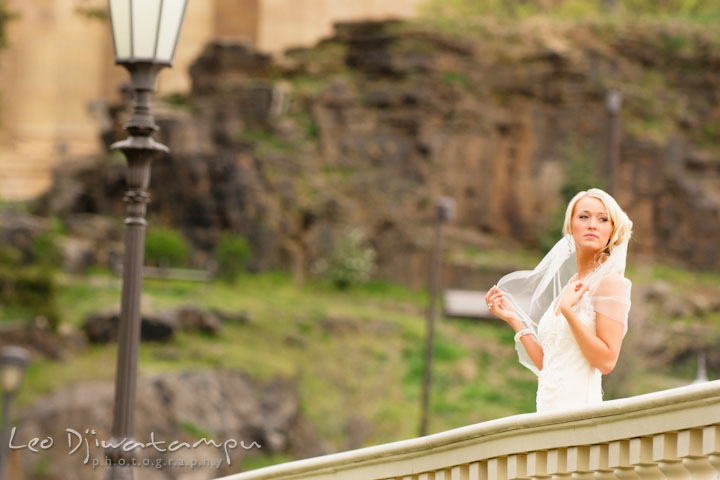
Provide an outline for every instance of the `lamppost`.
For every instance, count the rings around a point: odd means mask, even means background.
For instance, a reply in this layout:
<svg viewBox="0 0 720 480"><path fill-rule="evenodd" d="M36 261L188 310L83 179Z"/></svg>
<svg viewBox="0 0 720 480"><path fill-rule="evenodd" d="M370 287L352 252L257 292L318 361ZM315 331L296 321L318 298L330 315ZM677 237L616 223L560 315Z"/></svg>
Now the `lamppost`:
<svg viewBox="0 0 720 480"><path fill-rule="evenodd" d="M429 288L429 302L426 321L426 338L423 381L421 403L421 415L419 431L419 435L424 437L427 433L431 385L435 319L437 311L436 302L440 288L440 280L442 260L442 225L452 219L454 215L455 203L453 199L448 197L439 197L436 202L435 233L430 267Z"/></svg>
<svg viewBox="0 0 720 480"><path fill-rule="evenodd" d="M3 348L0 352L0 382L3 391L2 422L2 444L0 447L0 480L5 480L9 458L9 423L11 408L11 404L20 387L28 361L28 354L26 350L20 347L12 346L8 346Z"/></svg>
<svg viewBox="0 0 720 480"><path fill-rule="evenodd" d="M616 194L618 179L618 171L620 159L621 136L622 132L621 128L620 113L622 105L622 92L612 89L607 92L605 105L608 117L607 158L606 162L607 182L607 192L612 195Z"/></svg>
<svg viewBox="0 0 720 480"><path fill-rule="evenodd" d="M112 149L122 150L128 161L127 181L125 230L121 311L118 338L118 357L116 374L112 432L113 444L134 436L134 410L136 395L136 382L140 327L140 300L146 224L145 219L151 161L170 151L167 147L155 141L150 135L158 129L150 110L152 94L155 89L157 74L162 68L171 66L186 7L187 0L108 0L116 64L122 65L129 71L134 95L132 116L125 126L130 138L111 145ZM106 452L110 464L105 477L110 480L135 479L134 454L121 448L109 448Z"/></svg>
<svg viewBox="0 0 720 480"><path fill-rule="evenodd" d="M696 377L692 384L704 383L709 381L707 371L707 367L706 352L703 350L698 353L697 366L697 372Z"/></svg>

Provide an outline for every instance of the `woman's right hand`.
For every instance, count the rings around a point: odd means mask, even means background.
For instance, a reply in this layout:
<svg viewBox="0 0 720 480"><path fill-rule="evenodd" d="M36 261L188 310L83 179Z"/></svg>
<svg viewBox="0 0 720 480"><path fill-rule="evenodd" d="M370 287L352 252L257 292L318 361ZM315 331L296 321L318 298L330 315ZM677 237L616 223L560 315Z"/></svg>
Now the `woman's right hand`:
<svg viewBox="0 0 720 480"><path fill-rule="evenodd" d="M485 298L489 311L512 326L518 321L516 313L504 298L503 294L497 286L493 286L486 294Z"/></svg>

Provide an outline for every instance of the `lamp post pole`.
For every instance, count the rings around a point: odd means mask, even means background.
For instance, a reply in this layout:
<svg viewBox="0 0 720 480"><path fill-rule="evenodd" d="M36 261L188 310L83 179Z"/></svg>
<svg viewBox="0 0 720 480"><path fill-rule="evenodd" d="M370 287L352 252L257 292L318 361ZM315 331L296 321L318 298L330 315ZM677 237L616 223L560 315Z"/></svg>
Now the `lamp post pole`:
<svg viewBox="0 0 720 480"><path fill-rule="evenodd" d="M0 352L0 381L3 390L2 399L2 425L0 430L2 439L2 445L0 445L0 480L5 480L6 478L9 460L9 430L11 410L11 404L20 387L28 361L28 354L26 350L20 347L14 346L9 346L3 348Z"/></svg>
<svg viewBox="0 0 720 480"><path fill-rule="evenodd" d="M2 409L2 445L0 449L0 480L6 480L7 465L9 458L9 425L10 407L13 397L13 395L7 392L3 392L2 400L3 404Z"/></svg>
<svg viewBox="0 0 720 480"><path fill-rule="evenodd" d="M140 336L141 314L140 309L146 226L146 207L149 200L148 188L150 179L150 167L153 160L169 152L168 148L152 139L151 134L158 130L150 110L150 104L156 76L161 67L156 64L139 63L126 65L130 73L134 92L133 113L126 127L131 137L110 146L125 153L128 162L127 177L127 191L123 199L126 204L127 216L125 220L124 257L121 308L118 338L118 349L112 431L113 445L124 439L131 439L134 434L134 411L136 395L137 364ZM110 464L106 478L110 480L134 479L133 453L120 448L115 449L109 448L106 452Z"/></svg>
<svg viewBox="0 0 720 480"><path fill-rule="evenodd" d="M2 445L0 449L0 480L6 480L9 460L9 441L10 437L9 432L9 422L11 409L11 405L15 395L15 392L4 390L2 397L3 406L2 407Z"/></svg>
<svg viewBox="0 0 720 480"><path fill-rule="evenodd" d="M132 116L125 126L130 138L111 145L112 149L122 151L127 159L127 191L124 197L126 209L121 309L118 336L118 352L116 372L111 446L104 451L109 464L105 476L106 480L132 480L136 479L134 466L135 453L122 448L133 441L134 432L137 368L141 321L140 302L144 256L146 224L146 209L149 198L150 167L153 160L169 152L169 148L151 138L151 134L158 130L151 112L151 102L158 73L162 68L171 66L177 40L184 16L187 0L108 0L116 61L129 71L134 95Z"/></svg>
<svg viewBox="0 0 720 480"><path fill-rule="evenodd" d="M426 322L426 337L424 367L424 373L421 398L421 415L419 431L419 436L426 436L428 427L431 384L434 337L434 328L437 311L437 298L440 288L440 279L442 260L442 225L451 219L454 215L454 201L447 197L439 197L436 203L435 233L430 268L429 287L429 301Z"/></svg>
<svg viewBox="0 0 720 480"><path fill-rule="evenodd" d="M607 185L607 192L611 195L615 195L618 181L618 171L620 159L621 136L622 132L621 129L620 112L622 105L622 93L615 89L607 91L605 107L606 107L608 122L608 132L606 165Z"/></svg>

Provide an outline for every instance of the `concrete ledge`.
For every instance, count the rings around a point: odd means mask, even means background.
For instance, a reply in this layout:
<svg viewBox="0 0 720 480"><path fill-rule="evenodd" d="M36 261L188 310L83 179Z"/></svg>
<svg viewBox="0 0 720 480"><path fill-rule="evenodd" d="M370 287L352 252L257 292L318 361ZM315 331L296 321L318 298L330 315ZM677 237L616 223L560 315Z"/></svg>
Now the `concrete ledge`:
<svg viewBox="0 0 720 480"><path fill-rule="evenodd" d="M446 469L475 462L516 454L577 446L603 444L615 441L709 426L720 423L720 380L628 398L608 401L596 406L559 412L525 414L494 420L422 437L283 464L225 477L225 480L275 479L361 479L402 477L424 472Z"/></svg>

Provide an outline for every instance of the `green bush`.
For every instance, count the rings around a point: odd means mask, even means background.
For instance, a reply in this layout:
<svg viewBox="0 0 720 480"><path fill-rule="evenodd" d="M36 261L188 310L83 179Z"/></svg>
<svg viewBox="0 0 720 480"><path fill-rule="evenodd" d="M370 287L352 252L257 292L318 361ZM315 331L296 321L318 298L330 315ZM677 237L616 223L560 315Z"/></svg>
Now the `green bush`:
<svg viewBox="0 0 720 480"><path fill-rule="evenodd" d="M315 266L316 271L324 275L338 288L345 288L368 281L376 268L376 253L374 249L366 244L365 235L359 229L352 229L336 241L330 258L321 260Z"/></svg>
<svg viewBox="0 0 720 480"><path fill-rule="evenodd" d="M4 306L14 308L29 321L39 316L44 317L51 328L55 331L59 323L59 316L56 303L57 286L53 275L44 268L30 267L15 267L4 264L0 266L0 303Z"/></svg>
<svg viewBox="0 0 720 480"><path fill-rule="evenodd" d="M252 255L252 250L250 245L245 236L227 233L223 233L215 251L215 258L218 264L218 276L222 279L230 283L234 282L237 278L245 269L249 260Z"/></svg>
<svg viewBox="0 0 720 480"><path fill-rule="evenodd" d="M145 248L145 260L146 264L161 267L182 267L187 265L190 249L189 245L185 238L177 231L167 228L157 228L152 230L148 231Z"/></svg>
<svg viewBox="0 0 720 480"><path fill-rule="evenodd" d="M7 267L15 267L20 265L22 257L22 253L15 248L8 246L4 245L0 245L0 267L4 266Z"/></svg>
<svg viewBox="0 0 720 480"><path fill-rule="evenodd" d="M57 269L61 267L63 260L62 253L56 242L56 235L51 232L44 232L34 237L32 241L30 249L32 257L34 263L44 268L53 269Z"/></svg>
<svg viewBox="0 0 720 480"><path fill-rule="evenodd" d="M0 304L14 313L10 317L18 316L29 322L38 317L44 317L51 329L56 331L60 317L56 306L57 287L53 270L49 267L59 264L61 256L50 235L40 235L32 242L32 254L37 260L35 265L27 266L22 265L22 252L10 246L0 246ZM46 254L45 258L37 256Z"/></svg>

